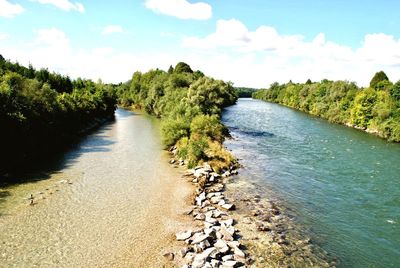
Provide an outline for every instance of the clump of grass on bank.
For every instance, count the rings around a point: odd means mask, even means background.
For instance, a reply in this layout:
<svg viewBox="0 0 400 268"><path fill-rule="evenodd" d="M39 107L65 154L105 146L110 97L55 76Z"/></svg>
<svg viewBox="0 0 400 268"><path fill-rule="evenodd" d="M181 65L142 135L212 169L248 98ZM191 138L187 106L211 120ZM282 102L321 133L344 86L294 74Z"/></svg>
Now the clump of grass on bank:
<svg viewBox="0 0 400 268"><path fill-rule="evenodd" d="M234 157L221 145L228 134L228 130L220 121L220 116L223 108L236 103L237 97L232 84L205 76L202 72L192 70L188 64L182 62L177 64L175 68L171 66L167 72L160 70L152 70L146 73L135 72L130 81L117 87L116 91L121 105L126 106L132 106L143 109L150 114L161 118L162 139L166 147L177 145L177 155L188 162L188 167L193 167L207 160L216 170L226 168L234 162Z"/></svg>

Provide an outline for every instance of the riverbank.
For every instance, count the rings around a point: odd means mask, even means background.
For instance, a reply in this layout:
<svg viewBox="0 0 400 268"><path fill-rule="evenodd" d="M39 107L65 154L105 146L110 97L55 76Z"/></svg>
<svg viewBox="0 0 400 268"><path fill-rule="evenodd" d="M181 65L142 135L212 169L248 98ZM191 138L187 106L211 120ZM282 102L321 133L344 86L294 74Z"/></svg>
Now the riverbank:
<svg viewBox="0 0 400 268"><path fill-rule="evenodd" d="M266 267L336 267L335 261L328 261L326 252L317 252L309 237L302 236L294 227L294 221L273 201L238 190L232 192L232 183L238 175L238 165L218 173L214 172L210 165L206 164L187 170L184 176L195 188L193 195L192 208L185 213L195 222L197 227L176 232L176 239L183 247L178 251L164 253L165 258L183 267ZM181 166L185 167L185 162L176 158L175 150L173 146L170 163L175 167Z"/></svg>
<svg viewBox="0 0 400 268"><path fill-rule="evenodd" d="M327 120L332 123L336 123L355 128L385 139L391 142L400 142L400 114L398 113L400 106L400 101L398 93L399 83L394 84L387 80L379 86L374 82L367 88L358 87L355 83L346 81L335 81L323 80L320 82L313 82L309 81L304 84L291 82L284 84L273 83L269 89L259 90L253 94L253 98L280 104Z"/></svg>

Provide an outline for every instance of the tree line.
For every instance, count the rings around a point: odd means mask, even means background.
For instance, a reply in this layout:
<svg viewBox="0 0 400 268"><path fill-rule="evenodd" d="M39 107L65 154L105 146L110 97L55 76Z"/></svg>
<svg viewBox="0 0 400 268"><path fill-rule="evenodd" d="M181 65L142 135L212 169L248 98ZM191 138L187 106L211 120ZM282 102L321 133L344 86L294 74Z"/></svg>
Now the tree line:
<svg viewBox="0 0 400 268"><path fill-rule="evenodd" d="M400 81L392 83L384 72L380 71L373 76L369 87L363 88L358 87L355 83L346 81L335 81L323 80L320 82L313 82L309 80L305 83L294 83L290 82L285 84L274 83L267 89L261 90L253 93L253 98L281 104L304 112L324 118L332 122L354 127L373 133L390 141L400 142Z"/></svg>
<svg viewBox="0 0 400 268"><path fill-rule="evenodd" d="M223 108L236 103L237 97L232 84L205 76L201 71L193 71L188 64L181 62L174 67L170 67L167 71L156 69L145 73L135 72L131 80L118 86L116 92L120 105L127 107L133 107L145 110L148 113L161 118L161 129L163 142L167 147L176 146L178 155L182 160L187 160L189 167L193 167L204 161L208 161L213 168L217 170L228 167L234 160L231 154L223 148L222 142L228 134L228 130L220 121L220 116Z"/></svg>
<svg viewBox="0 0 400 268"><path fill-rule="evenodd" d="M93 125L105 118L112 116L115 110L116 102L113 86L82 79L71 80L68 76L52 73L45 69L36 70L31 65L25 67L5 59L0 54L0 126L1 132L0 144L1 152L0 175L14 167L18 167L21 161L25 161L34 157L40 152L49 151L80 135L88 126Z"/></svg>

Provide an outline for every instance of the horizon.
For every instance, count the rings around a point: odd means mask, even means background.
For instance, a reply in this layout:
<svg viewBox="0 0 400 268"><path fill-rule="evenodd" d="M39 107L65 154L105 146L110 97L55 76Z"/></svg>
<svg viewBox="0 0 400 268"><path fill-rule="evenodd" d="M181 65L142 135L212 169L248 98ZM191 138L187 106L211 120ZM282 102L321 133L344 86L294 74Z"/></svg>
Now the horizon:
<svg viewBox="0 0 400 268"><path fill-rule="evenodd" d="M12 1L0 0L0 53L5 58L26 66L30 63L37 69L44 68L74 78L100 79L106 83L118 83L128 81L136 70L144 72L156 68L165 70L181 61L186 62L195 70L199 70L215 78L233 82L235 87L267 88L273 82L285 83L291 80L296 83L303 83L308 79L319 81L324 79L356 82L358 86L366 86L376 72L383 70L393 83L400 79L400 32L398 27L400 20L395 11L400 8L400 3L389 0L376 3L365 3L361 1L326 3L319 1L282 1L278 3L271 1L236 1L228 5L215 1L157 0L135 1L119 1L115 3L97 3L93 1L46 0Z"/></svg>

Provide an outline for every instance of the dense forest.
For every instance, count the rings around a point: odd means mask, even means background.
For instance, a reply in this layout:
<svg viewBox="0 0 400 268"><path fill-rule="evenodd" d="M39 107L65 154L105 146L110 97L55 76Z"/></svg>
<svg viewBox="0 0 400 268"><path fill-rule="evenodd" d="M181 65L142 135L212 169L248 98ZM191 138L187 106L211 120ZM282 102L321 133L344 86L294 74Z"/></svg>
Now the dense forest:
<svg viewBox="0 0 400 268"><path fill-rule="evenodd" d="M241 98L251 98L253 93L254 93L258 90L254 88L242 87L235 87L235 91L238 97Z"/></svg>
<svg viewBox="0 0 400 268"><path fill-rule="evenodd" d="M215 170L224 168L231 164L234 160L231 154L223 148L222 142L228 133L226 128L220 121L220 117L223 107L234 104L238 98L231 84L205 76L201 71L193 71L187 63L180 62L173 69L172 65L167 72L160 70L152 70L146 73L135 72L131 80L117 87L116 92L121 106L143 109L148 113L161 118L163 143L168 147L176 145L178 157L188 162L189 167L193 167L203 161L208 161Z"/></svg>
<svg viewBox="0 0 400 268"><path fill-rule="evenodd" d="M390 141L400 142L400 81L394 84L390 82L385 73L381 71L375 74L367 88L359 88L355 83L344 81L335 81L324 80L320 82L312 82L309 80L304 84L293 83L281 84L275 83L271 85L269 89L258 91L253 94L254 98L277 103L321 117L335 123L347 125L373 133Z"/></svg>
<svg viewBox="0 0 400 268"><path fill-rule="evenodd" d="M59 74L50 72L46 69L35 70L32 66L27 67L5 60L0 54L0 121L1 137L0 142L1 154L0 175L10 171L19 165L19 161L26 160L36 157L39 152L44 153L65 144L67 140L73 139L105 119L113 115L116 105L116 99L114 95L112 86L87 80L78 79L73 81L67 76L63 76Z"/></svg>

